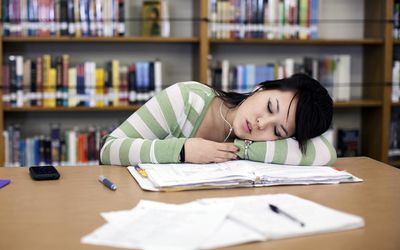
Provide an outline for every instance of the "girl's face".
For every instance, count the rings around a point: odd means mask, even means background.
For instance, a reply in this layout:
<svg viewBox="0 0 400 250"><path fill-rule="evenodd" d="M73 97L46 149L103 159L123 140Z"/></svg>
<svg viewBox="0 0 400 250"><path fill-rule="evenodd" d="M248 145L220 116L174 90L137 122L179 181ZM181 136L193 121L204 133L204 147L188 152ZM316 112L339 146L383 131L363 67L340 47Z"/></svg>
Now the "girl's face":
<svg viewBox="0 0 400 250"><path fill-rule="evenodd" d="M233 120L233 126L235 134L238 138L251 140L254 141L268 141L282 139L290 137L295 133L295 117L297 105L297 98L293 98L295 93L291 91L271 90L259 90L249 97L240 105L235 113Z"/></svg>

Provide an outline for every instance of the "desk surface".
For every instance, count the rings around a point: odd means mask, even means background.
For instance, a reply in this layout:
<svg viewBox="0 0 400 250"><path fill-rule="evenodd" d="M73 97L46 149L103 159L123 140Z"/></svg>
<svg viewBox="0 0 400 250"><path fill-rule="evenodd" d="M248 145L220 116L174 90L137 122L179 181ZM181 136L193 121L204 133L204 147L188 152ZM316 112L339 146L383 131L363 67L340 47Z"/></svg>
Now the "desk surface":
<svg viewBox="0 0 400 250"><path fill-rule="evenodd" d="M167 193L142 191L124 167L58 167L61 177L59 181L32 181L26 168L0 168L0 178L13 180L10 185L0 189L0 249L107 249L103 247L83 244L79 243L81 238L106 222L100 217L100 212L134 208L140 199L145 199L173 203L185 203L199 198L282 193L289 193L346 212L362 216L367 224L363 229L281 240L252 243L233 247L229 249L298 249L302 248L313 249L400 249L400 170L365 157L339 159L334 166L345 169L357 176L364 179L363 183L331 185L292 186L198 191L173 192ZM114 192L108 189L97 180L99 175L106 175L118 185L118 190Z"/></svg>

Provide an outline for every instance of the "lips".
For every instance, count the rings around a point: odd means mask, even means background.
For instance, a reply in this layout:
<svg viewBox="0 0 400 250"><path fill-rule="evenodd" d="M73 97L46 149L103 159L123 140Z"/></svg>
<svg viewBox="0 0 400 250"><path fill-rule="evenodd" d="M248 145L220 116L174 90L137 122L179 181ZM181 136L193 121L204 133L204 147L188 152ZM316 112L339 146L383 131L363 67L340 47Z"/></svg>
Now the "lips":
<svg viewBox="0 0 400 250"><path fill-rule="evenodd" d="M250 123L246 120L245 128L249 134L250 132L251 134L252 128L252 127Z"/></svg>

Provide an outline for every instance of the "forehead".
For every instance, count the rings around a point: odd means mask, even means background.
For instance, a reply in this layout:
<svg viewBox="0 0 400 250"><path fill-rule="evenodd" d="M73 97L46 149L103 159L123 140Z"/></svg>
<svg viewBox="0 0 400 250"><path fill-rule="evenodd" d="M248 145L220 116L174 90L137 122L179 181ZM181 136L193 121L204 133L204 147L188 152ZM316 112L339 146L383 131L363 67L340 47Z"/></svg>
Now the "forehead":
<svg viewBox="0 0 400 250"><path fill-rule="evenodd" d="M294 91L285 91L273 89L274 90L265 90L259 91L253 95L257 96L259 99L263 99L266 101L270 100L276 102L276 100L278 100L280 104L280 105L288 107L290 105L291 107L298 102L297 101L296 99L292 100L293 98L295 94ZM292 101L292 105L290 103Z"/></svg>

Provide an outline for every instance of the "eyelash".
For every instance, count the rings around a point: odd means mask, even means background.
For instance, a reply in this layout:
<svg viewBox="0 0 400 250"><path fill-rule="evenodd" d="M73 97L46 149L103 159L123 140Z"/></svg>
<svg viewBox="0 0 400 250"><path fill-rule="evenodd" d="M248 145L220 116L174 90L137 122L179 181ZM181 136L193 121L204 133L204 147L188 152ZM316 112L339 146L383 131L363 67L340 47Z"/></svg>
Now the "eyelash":
<svg viewBox="0 0 400 250"><path fill-rule="evenodd" d="M275 126L274 130L275 136L280 137L282 136L278 133L278 132Z"/></svg>
<svg viewBox="0 0 400 250"><path fill-rule="evenodd" d="M273 113L271 107L270 108L271 104L271 103L269 100L267 107L268 111L272 114ZM275 126L274 131L274 133L276 137L281 137L281 136L278 132Z"/></svg>
<svg viewBox="0 0 400 250"><path fill-rule="evenodd" d="M268 111L271 113L273 113L271 107L271 103L269 100L267 107Z"/></svg>

